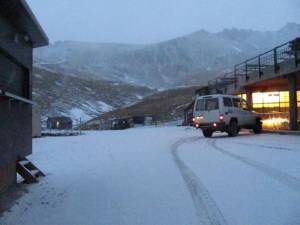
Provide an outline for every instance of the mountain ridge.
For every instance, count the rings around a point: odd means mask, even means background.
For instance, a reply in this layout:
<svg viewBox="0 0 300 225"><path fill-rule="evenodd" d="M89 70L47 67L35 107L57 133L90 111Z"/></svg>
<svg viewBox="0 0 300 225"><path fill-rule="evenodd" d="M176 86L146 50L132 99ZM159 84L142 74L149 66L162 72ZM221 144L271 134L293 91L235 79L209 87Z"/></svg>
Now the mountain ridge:
<svg viewBox="0 0 300 225"><path fill-rule="evenodd" d="M182 85L200 83L203 81L202 77L206 75L215 76L230 70L234 64L254 55L270 49L278 45L291 40L300 35L300 25L295 23L290 23L277 31L267 31L263 32L251 30L233 28L214 33L201 30L185 36L158 43L141 45L106 43L90 43L71 41L58 42L47 47L39 49L35 53L35 66L40 67L46 67L55 71L73 74L82 78L90 78L102 80L116 81L155 88L171 88ZM198 80L192 75L196 73L199 75Z"/></svg>

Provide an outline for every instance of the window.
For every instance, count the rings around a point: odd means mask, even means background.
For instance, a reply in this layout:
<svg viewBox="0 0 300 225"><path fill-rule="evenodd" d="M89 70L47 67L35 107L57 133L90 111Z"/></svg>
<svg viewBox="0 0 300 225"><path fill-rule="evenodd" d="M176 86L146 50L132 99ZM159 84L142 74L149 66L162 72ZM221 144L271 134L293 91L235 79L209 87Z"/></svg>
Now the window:
<svg viewBox="0 0 300 225"><path fill-rule="evenodd" d="M236 96L243 98L241 99L247 100L247 94L240 94Z"/></svg>
<svg viewBox="0 0 300 225"><path fill-rule="evenodd" d="M10 59L3 55L1 51L0 52L0 61L1 65L0 70L0 89L5 91L10 92L15 95L17 95L21 97L28 98L29 96L29 73L27 69L17 64Z"/></svg>
<svg viewBox="0 0 300 225"><path fill-rule="evenodd" d="M244 100L242 100L242 109L245 110L249 110L249 108L247 102Z"/></svg>
<svg viewBox="0 0 300 225"><path fill-rule="evenodd" d="M196 110L197 111L204 111L205 109L204 104L205 100L203 99L201 99L197 101Z"/></svg>
<svg viewBox="0 0 300 225"><path fill-rule="evenodd" d="M232 99L227 97L224 97L223 100L224 106L227 107L232 107L233 106L232 101Z"/></svg>
<svg viewBox="0 0 300 225"><path fill-rule="evenodd" d="M215 110L219 109L218 98L207 98L205 99L201 99L197 101L196 110L197 111L206 111Z"/></svg>
<svg viewBox="0 0 300 225"><path fill-rule="evenodd" d="M257 109L262 108L285 108L289 107L289 92L287 91L281 91L279 92L271 92L257 93L253 93L253 107Z"/></svg>
<svg viewBox="0 0 300 225"><path fill-rule="evenodd" d="M205 110L209 111L214 110L215 110L219 109L218 98L208 98L210 99L205 99Z"/></svg>
<svg viewBox="0 0 300 225"><path fill-rule="evenodd" d="M239 98L234 98L232 99L233 101L233 106L237 108L241 108L241 103Z"/></svg>

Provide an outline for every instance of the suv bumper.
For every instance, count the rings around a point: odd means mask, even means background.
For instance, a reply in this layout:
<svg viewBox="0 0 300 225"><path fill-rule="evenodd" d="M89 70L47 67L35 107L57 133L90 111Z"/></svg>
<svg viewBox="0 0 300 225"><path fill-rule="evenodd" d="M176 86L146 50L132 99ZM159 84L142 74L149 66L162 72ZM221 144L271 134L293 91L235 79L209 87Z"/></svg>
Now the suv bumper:
<svg viewBox="0 0 300 225"><path fill-rule="evenodd" d="M213 123L199 123L195 124L195 127L199 129L199 128L202 129L209 129L215 131L220 131L225 132L226 130L226 126L225 122L217 122Z"/></svg>

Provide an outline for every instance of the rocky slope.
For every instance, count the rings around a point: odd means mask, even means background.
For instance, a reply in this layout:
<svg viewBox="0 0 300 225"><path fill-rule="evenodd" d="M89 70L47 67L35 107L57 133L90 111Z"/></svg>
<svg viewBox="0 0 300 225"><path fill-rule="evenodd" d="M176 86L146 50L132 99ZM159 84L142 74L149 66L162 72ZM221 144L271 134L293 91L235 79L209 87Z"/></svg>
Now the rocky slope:
<svg viewBox="0 0 300 225"><path fill-rule="evenodd" d="M160 122L164 122L178 120L183 120L184 110L188 105L192 103L195 91L200 87L193 86L191 87L178 88L159 92L145 98L139 102L133 105L126 107L114 110L110 112L105 113L93 119L86 123L84 127L87 129L91 128L95 122L99 121L103 121L111 120L117 118L123 118L144 115L149 115L153 116Z"/></svg>
<svg viewBox="0 0 300 225"><path fill-rule="evenodd" d="M42 69L35 68L33 74L33 99L40 105L42 112L42 116L44 119L49 116L62 115L69 116L76 120L82 119L81 120L85 121L105 112L132 104L155 92L156 91L145 87L139 87L126 84L107 81L82 79L77 77L67 76L65 74L52 72Z"/></svg>

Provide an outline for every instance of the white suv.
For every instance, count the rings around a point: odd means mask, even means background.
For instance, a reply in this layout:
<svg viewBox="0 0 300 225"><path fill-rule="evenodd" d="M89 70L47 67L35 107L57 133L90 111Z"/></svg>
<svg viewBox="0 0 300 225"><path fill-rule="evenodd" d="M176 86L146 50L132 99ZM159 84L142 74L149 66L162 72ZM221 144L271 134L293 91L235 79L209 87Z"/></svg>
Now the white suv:
<svg viewBox="0 0 300 225"><path fill-rule="evenodd" d="M230 137L237 136L241 128L253 129L254 133L261 133L262 127L261 119L255 112L251 111L247 104L245 100L241 98L236 96L226 95L209 95L207 96L197 96L195 100L195 104L193 114L193 121L196 128L201 128L205 137L211 137L214 131L227 132Z"/></svg>

